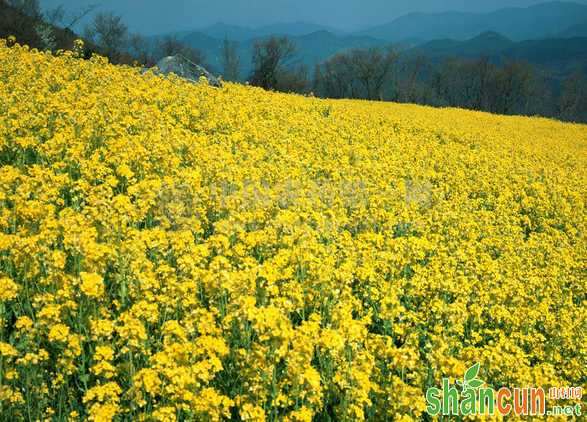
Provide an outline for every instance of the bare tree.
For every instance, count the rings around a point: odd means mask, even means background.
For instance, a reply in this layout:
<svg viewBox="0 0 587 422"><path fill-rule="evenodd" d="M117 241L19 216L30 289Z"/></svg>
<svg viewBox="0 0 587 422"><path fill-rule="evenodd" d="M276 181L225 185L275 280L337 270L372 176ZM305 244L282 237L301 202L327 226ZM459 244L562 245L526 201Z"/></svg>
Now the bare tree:
<svg viewBox="0 0 587 422"><path fill-rule="evenodd" d="M103 50L106 57L113 61L117 61L121 59L122 54L126 47L128 42L128 26L122 22L122 15L117 15L112 11L106 11L97 13L91 25L86 25L84 29L84 37Z"/></svg>
<svg viewBox="0 0 587 422"><path fill-rule="evenodd" d="M154 47L152 42L142 34L139 31L130 35L129 40L129 51L140 65L147 67L151 67L155 65L154 55L153 53Z"/></svg>
<svg viewBox="0 0 587 422"><path fill-rule="evenodd" d="M224 40L220 47L221 52L220 57L220 62L223 68L223 75L224 79L230 81L237 82L239 78L239 68L240 58L237 53L238 42L234 41L229 41L226 35Z"/></svg>
<svg viewBox="0 0 587 422"><path fill-rule="evenodd" d="M345 53L338 53L330 58L319 63L315 64L314 81L314 92L327 98L357 98L358 88L356 78L349 65L348 55Z"/></svg>
<svg viewBox="0 0 587 422"><path fill-rule="evenodd" d="M495 68L494 64L490 61L490 55L488 51L478 53L476 60L465 60L459 63L459 69L458 71L461 76L460 87L461 92L460 105L470 109L484 111L488 110L488 96L493 72Z"/></svg>
<svg viewBox="0 0 587 422"><path fill-rule="evenodd" d="M62 4L57 7L46 11L45 15L47 22L53 25L61 24L66 33L71 33L73 28L80 20L99 6L98 4L92 4L83 7L75 11L71 12L66 11L63 4Z"/></svg>
<svg viewBox="0 0 587 422"><path fill-rule="evenodd" d="M11 1L4 1L0 2L1 11L0 14L0 37L5 39L11 36L15 37L18 43L32 47L37 47L42 48L42 43L41 35L37 29L38 25L41 24L39 17L38 2L17 1L13 0Z"/></svg>
<svg viewBox="0 0 587 422"><path fill-rule="evenodd" d="M186 44L178 39L177 34L172 36L166 36L162 38L157 40L157 45L159 52L163 57L172 56L183 53L185 49Z"/></svg>
<svg viewBox="0 0 587 422"><path fill-rule="evenodd" d="M293 69L300 64L301 59L297 58L299 50L296 42L286 37L277 38L276 36L272 35L261 40L252 41L252 59L253 69L249 77L249 82L254 86L258 86L268 90L275 90L279 87L278 79L287 73L291 79ZM284 84L281 84L282 89Z"/></svg>
<svg viewBox="0 0 587 422"><path fill-rule="evenodd" d="M366 49L357 46L349 50L338 53L316 65L314 86L317 91L327 97L334 98L358 98L372 100L383 100L385 87L391 84L395 70L398 65L399 59L405 47L399 44L390 44L384 47L378 46L372 46Z"/></svg>
<svg viewBox="0 0 587 422"><path fill-rule="evenodd" d="M522 106L522 114L528 115L554 116L554 95L552 87L552 82L555 75L553 71L540 70L536 69L531 90L531 95L527 96L524 103Z"/></svg>
<svg viewBox="0 0 587 422"><path fill-rule="evenodd" d="M490 96L491 100L491 112L501 114L509 114L516 111L517 107L521 108L521 104L525 102L528 97L530 97L532 88L534 71L532 66L519 59L510 59L502 58L502 66L497 68L493 73L491 84Z"/></svg>
<svg viewBox="0 0 587 422"><path fill-rule="evenodd" d="M349 51L348 56L348 62L352 71L361 85L366 95L366 100L383 100L383 87L390 79L392 74L392 70L397 66L402 50L401 46L394 44L390 44L384 48L377 46L372 46L367 49L356 47Z"/></svg>
<svg viewBox="0 0 587 422"><path fill-rule="evenodd" d="M564 78L563 83L563 89L561 94L557 103L557 117L564 121L583 122L587 122L587 102L585 99L587 96L587 82L585 78L585 74L581 70L577 70Z"/></svg>
<svg viewBox="0 0 587 422"><path fill-rule="evenodd" d="M448 55L440 56L440 62L436 67L434 71L431 75L431 86L433 87L436 98L436 105L456 107L457 103L456 87L458 76L458 64L455 53Z"/></svg>
<svg viewBox="0 0 587 422"><path fill-rule="evenodd" d="M308 76L309 68L306 64L299 64L301 65L285 69L278 74L275 90L280 92L301 93L305 93L310 83L310 80Z"/></svg>
<svg viewBox="0 0 587 422"><path fill-rule="evenodd" d="M57 23L61 21L60 20L64 18L66 11L63 4L61 4L55 8L51 9L47 9L45 13L45 18L46 22L52 25L57 25Z"/></svg>
<svg viewBox="0 0 587 422"><path fill-rule="evenodd" d="M206 54L201 49L195 48L178 38L176 34L172 36L166 36L156 41L157 51L157 60L163 57L174 56L179 54L196 64L203 66L206 59ZM205 67L209 68L211 66L207 65Z"/></svg>
<svg viewBox="0 0 587 422"><path fill-rule="evenodd" d="M401 61L400 73L400 79L397 85L398 86L404 101L408 103L415 103L417 100L418 86L418 82L430 65L430 60L424 53L419 50L404 55Z"/></svg>
<svg viewBox="0 0 587 422"><path fill-rule="evenodd" d="M43 18L43 14L42 14L39 0L7 0L6 3L10 6L14 8L17 12L21 14L36 20L40 20Z"/></svg>

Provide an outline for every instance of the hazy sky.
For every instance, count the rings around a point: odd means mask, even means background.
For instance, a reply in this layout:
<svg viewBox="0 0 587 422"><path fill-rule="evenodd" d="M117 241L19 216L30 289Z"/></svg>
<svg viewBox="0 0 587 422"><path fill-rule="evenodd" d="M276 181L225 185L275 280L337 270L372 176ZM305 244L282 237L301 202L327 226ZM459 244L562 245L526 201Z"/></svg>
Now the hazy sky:
<svg viewBox="0 0 587 422"><path fill-rule="evenodd" d="M201 28L219 22L245 25L254 27L277 22L291 22L302 20L329 25L345 30L355 29L387 23L410 12L420 12L431 13L452 10L475 13L492 11L507 7L524 7L546 2L542 0L447 0L265 0L171 0L167 1L151 0L41 0L42 8L51 8L63 3L67 10L76 10L83 6L94 3L100 3L99 10L114 10L123 16L123 21L130 27L131 31L139 31L148 35ZM80 33L83 29L83 23L73 29ZM587 4L587 0L575 0L576 3Z"/></svg>

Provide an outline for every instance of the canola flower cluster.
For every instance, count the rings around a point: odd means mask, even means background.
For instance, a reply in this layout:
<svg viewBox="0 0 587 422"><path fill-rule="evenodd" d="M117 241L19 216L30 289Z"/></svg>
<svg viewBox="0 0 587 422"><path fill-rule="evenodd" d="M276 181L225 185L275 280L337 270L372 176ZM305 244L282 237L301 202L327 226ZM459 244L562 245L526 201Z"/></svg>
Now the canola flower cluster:
<svg viewBox="0 0 587 422"><path fill-rule="evenodd" d="M471 364L481 362L479 377L490 387L587 387L587 126L538 118L510 117L460 110L280 94L228 82L220 89L140 72L138 68L110 65L104 58L79 59L80 52L54 55L27 49L9 40L0 42L0 421L258 421L453 421L461 417L426 414L426 389L440 386L442 378L460 379ZM360 180L366 188L365 200L351 206L340 191L327 204L303 193L287 204L275 186L295 180L297 190L311 189L317 179L341 186L341 180ZM267 180L270 200L260 204L209 193L225 179L242 187L242 180ZM405 202L407 180L426 180L430 188L430 203ZM567 418L510 416L506 420L572 420ZM359 231L353 224L358 221L379 222ZM504 418L472 416L468 420L500 420ZM581 404L585 398L559 402Z"/></svg>

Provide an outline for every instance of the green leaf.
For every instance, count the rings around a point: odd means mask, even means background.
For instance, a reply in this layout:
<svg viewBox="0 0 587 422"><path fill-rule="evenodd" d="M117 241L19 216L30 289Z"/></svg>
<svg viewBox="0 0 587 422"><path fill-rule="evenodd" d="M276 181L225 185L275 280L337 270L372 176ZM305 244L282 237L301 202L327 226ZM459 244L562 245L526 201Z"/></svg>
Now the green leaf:
<svg viewBox="0 0 587 422"><path fill-rule="evenodd" d="M473 380L469 382L469 386L472 388L477 388L485 384L485 382L478 380Z"/></svg>
<svg viewBox="0 0 587 422"><path fill-rule="evenodd" d="M456 383L461 386L463 385L462 381L458 380L456 380Z"/></svg>
<svg viewBox="0 0 587 422"><path fill-rule="evenodd" d="M467 381L467 382L472 380L475 379L479 371L480 364L479 362L469 368L466 372L465 377L465 381Z"/></svg>

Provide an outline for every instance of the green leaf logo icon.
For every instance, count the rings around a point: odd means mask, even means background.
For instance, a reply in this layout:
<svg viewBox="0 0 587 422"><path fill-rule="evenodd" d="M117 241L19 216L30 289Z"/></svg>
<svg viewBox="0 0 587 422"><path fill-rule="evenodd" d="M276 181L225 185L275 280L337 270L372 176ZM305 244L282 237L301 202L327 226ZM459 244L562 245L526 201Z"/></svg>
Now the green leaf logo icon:
<svg viewBox="0 0 587 422"><path fill-rule="evenodd" d="M474 389L479 387L485 384L483 381L477 380L473 380L469 382L469 387L470 387Z"/></svg>
<svg viewBox="0 0 587 422"><path fill-rule="evenodd" d="M468 369L465 374L464 381L456 380L456 383L462 387L463 391L469 388L473 388L474 389L480 387L485 384L484 382L476 379L480 368L480 364L479 362L469 368Z"/></svg>
<svg viewBox="0 0 587 422"><path fill-rule="evenodd" d="M475 379L479 371L480 365L479 361L478 363L472 366L466 371L465 378L465 382L468 382Z"/></svg>

